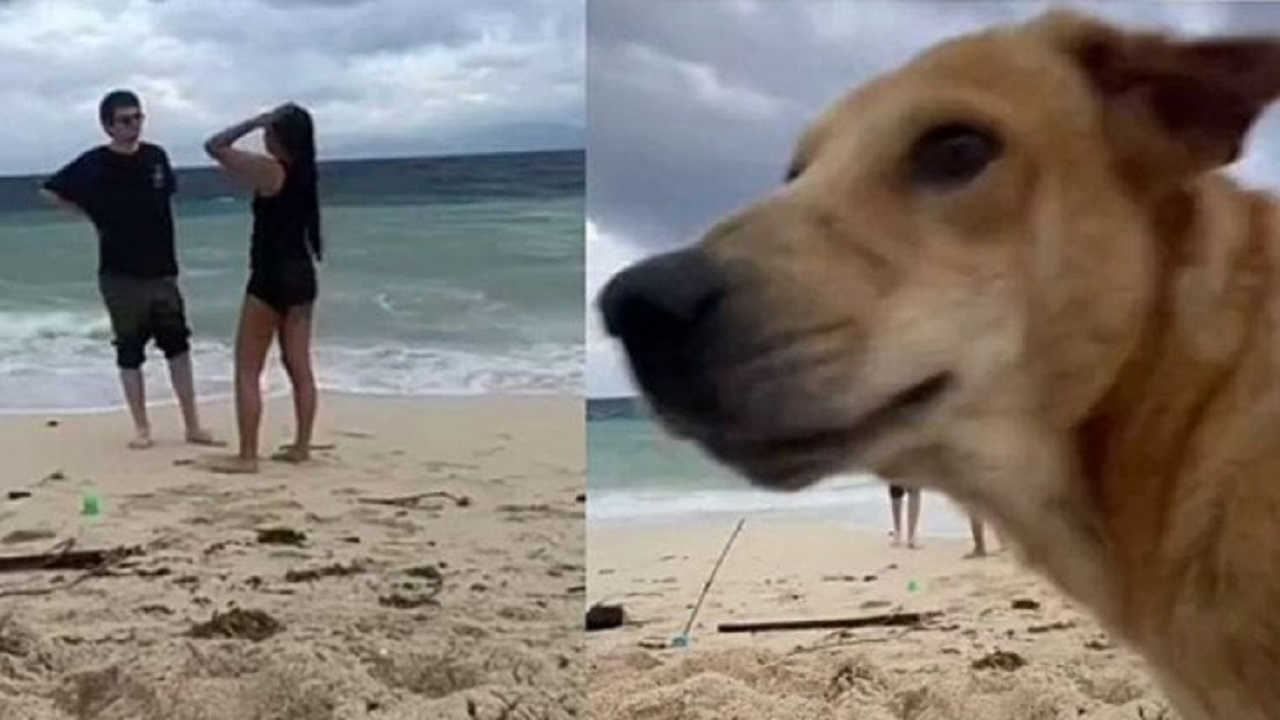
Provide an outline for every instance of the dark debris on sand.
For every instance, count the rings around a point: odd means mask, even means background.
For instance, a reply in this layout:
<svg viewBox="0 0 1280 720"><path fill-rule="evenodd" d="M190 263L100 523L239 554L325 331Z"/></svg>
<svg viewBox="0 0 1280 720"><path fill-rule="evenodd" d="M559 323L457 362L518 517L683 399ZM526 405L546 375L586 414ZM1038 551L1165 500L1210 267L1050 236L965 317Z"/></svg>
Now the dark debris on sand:
<svg viewBox="0 0 1280 720"><path fill-rule="evenodd" d="M48 540L56 538L57 534L50 530L41 529L31 530L20 529L11 532L0 538L0 544L20 544L30 542Z"/></svg>
<svg viewBox="0 0 1280 720"><path fill-rule="evenodd" d="M439 568L434 565L423 565L425 566L412 567L405 570L405 574L411 577L429 580L435 582L443 582L443 576Z"/></svg>
<svg viewBox="0 0 1280 720"><path fill-rule="evenodd" d="M246 639L257 642L267 639L284 629L280 622L264 611L234 608L224 613L215 611L210 621L197 624L190 629L189 634L192 638L205 639L221 638Z"/></svg>
<svg viewBox="0 0 1280 720"><path fill-rule="evenodd" d="M1018 670L1027 665L1027 661L1016 652L997 650L973 662L972 667L976 670L1002 670L1010 672Z"/></svg>
<svg viewBox="0 0 1280 720"><path fill-rule="evenodd" d="M358 561L345 565L337 563L319 567L298 570L292 569L287 571L285 575L285 581L292 583L313 581L328 577L344 577L359 574L366 572L366 566L362 563Z"/></svg>
<svg viewBox="0 0 1280 720"><path fill-rule="evenodd" d="M284 527L262 529L257 531L257 543L263 544L301 546L305 543L306 539L305 533Z"/></svg>
<svg viewBox="0 0 1280 720"><path fill-rule="evenodd" d="M378 597L378 603L383 606L398 609L415 609L430 606L439 606L439 602L434 598L437 593L433 592L404 594L395 592Z"/></svg>
<svg viewBox="0 0 1280 720"><path fill-rule="evenodd" d="M404 594L396 592L380 596L377 600L381 606L399 609L415 609L430 606L438 606L437 596L444 590L445 578L439 567L428 565L407 568L404 572L409 576L425 580L427 587L421 591L409 591Z"/></svg>
<svg viewBox="0 0 1280 720"><path fill-rule="evenodd" d="M612 629L620 627L626 623L627 614L623 605L609 605L597 603L588 609L585 616L585 630L589 632Z"/></svg>

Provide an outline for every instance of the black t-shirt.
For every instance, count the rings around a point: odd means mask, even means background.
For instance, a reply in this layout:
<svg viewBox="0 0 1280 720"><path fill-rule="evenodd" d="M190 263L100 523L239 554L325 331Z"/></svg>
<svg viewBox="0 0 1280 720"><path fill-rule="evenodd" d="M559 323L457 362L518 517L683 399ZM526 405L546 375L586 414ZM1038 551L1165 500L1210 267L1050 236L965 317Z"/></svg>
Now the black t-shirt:
<svg viewBox="0 0 1280 720"><path fill-rule="evenodd" d="M120 153L103 146L89 150L61 169L45 182L43 187L84 210L96 228L99 239L99 273L144 278L173 276L178 274L170 198L176 190L176 178L165 152L160 146L143 142L133 154Z"/></svg>

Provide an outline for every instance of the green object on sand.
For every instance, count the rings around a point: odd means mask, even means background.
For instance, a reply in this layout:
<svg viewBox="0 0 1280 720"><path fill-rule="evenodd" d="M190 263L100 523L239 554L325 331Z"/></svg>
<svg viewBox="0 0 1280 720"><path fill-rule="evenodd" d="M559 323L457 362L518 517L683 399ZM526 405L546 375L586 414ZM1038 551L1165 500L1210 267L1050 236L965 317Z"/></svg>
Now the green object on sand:
<svg viewBox="0 0 1280 720"><path fill-rule="evenodd" d="M101 510L101 504L100 499L96 492L87 489L83 494L82 501L82 515L91 517L100 515Z"/></svg>
<svg viewBox="0 0 1280 720"><path fill-rule="evenodd" d="M671 648L684 648L688 647L690 638L687 634L682 634L673 637L671 641Z"/></svg>
<svg viewBox="0 0 1280 720"><path fill-rule="evenodd" d="M912 592L913 593L919 591L919 586L916 581L912 580L908 582L907 588L908 592Z"/></svg>

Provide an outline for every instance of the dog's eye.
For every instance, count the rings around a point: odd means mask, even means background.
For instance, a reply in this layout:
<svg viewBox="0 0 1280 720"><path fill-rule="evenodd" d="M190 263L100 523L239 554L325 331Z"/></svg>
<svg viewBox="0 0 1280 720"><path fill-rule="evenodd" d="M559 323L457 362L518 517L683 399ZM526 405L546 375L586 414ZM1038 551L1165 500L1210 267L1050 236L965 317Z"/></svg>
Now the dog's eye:
<svg viewBox="0 0 1280 720"><path fill-rule="evenodd" d="M912 147L909 156L910 179L915 185L935 189L948 189L968 182L974 179L993 161L999 157L1003 148L999 139L987 131L962 123L949 123L934 127L918 138Z"/></svg>

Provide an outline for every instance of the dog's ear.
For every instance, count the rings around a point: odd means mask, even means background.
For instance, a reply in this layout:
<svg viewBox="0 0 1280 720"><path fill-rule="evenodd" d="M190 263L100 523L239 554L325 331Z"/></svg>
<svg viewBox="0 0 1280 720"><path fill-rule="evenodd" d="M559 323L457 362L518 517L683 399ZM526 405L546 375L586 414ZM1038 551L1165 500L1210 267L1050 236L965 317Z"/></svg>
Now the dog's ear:
<svg viewBox="0 0 1280 720"><path fill-rule="evenodd" d="M1188 39L1150 32L1128 32L1076 13L1056 10L1037 21L1054 35L1059 45L1078 64L1098 94L1109 139L1126 171L1145 182L1162 181L1175 182L1232 163L1240 156L1247 133L1269 104L1280 95L1280 38L1254 37Z"/></svg>

